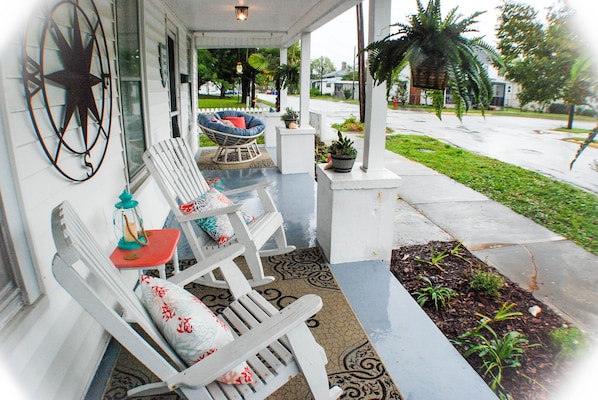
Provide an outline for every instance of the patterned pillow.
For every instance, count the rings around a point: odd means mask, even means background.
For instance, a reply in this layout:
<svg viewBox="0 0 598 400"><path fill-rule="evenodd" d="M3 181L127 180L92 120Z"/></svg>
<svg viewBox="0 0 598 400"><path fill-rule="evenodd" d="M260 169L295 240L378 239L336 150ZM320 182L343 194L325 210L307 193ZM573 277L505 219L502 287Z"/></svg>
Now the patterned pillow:
<svg viewBox="0 0 598 400"><path fill-rule="evenodd" d="M179 207L184 214L190 214L197 212L206 211L233 205L233 202L215 188L210 188L210 190L202 195L198 198ZM200 228L210 235L219 245L226 243L234 236L234 230L227 215L221 215L212 217L201 218L196 221ZM247 224L256 219L242 212L243 219Z"/></svg>
<svg viewBox="0 0 598 400"><path fill-rule="evenodd" d="M142 296L141 300L154 322L170 345L187 365L191 365L204 359L224 345L233 341L233 337L228 326L218 319L214 313L198 299L186 290L173 283L157 278L143 275L140 280ZM247 364L243 363L224 374L217 380L229 384L244 384L253 382L253 375Z"/></svg>

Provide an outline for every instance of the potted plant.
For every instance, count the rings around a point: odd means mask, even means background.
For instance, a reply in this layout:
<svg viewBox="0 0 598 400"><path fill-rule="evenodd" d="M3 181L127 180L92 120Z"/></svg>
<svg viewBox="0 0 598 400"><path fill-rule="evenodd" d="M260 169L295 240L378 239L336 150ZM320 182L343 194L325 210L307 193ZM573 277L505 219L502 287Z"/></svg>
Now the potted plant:
<svg viewBox="0 0 598 400"><path fill-rule="evenodd" d="M468 38L462 34L478 31L471 26L477 22L476 18L484 12L477 12L466 18L456 13L458 7L453 8L443 21L441 14L440 0L429 0L426 8L417 0L417 13L410 16L409 23L398 23L391 25L399 30L379 41L371 43L365 50L369 52L368 62L370 72L376 83L391 82L393 70L400 71L409 64L411 69L412 86L433 90L433 103L436 114L440 120L443 104L444 89L450 88L454 99L456 116L460 119L470 106L471 98L478 104L487 104L492 97L492 84L480 56L485 56L496 65L502 66L500 55L480 37Z"/></svg>
<svg viewBox="0 0 598 400"><path fill-rule="evenodd" d="M284 115L283 113L280 118L285 122L286 129L287 128L292 129L296 129L298 125L299 115L299 113L294 110L290 107L286 107Z"/></svg>
<svg viewBox="0 0 598 400"><path fill-rule="evenodd" d="M329 148L332 168L337 172L347 173L352 170L357 154L357 150L353 147L354 142L347 137L342 135L340 131L337 131L338 139L333 141Z"/></svg>

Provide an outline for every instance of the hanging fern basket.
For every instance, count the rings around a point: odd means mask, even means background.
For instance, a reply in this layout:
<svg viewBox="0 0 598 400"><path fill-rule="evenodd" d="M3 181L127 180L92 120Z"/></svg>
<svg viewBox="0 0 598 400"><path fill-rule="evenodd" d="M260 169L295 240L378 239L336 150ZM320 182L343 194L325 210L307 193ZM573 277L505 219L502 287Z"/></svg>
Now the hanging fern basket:
<svg viewBox="0 0 598 400"><path fill-rule="evenodd" d="M448 79L448 75L445 63L439 62L433 58L429 57L421 63L416 66L411 68L412 86L420 88L438 90L443 90L447 87Z"/></svg>

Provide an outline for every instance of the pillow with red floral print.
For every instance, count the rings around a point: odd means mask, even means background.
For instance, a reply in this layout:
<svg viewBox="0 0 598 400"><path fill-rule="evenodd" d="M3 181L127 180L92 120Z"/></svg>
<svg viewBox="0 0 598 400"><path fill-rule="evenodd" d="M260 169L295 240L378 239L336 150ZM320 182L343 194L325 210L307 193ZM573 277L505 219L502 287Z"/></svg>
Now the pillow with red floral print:
<svg viewBox="0 0 598 400"><path fill-rule="evenodd" d="M191 365L203 359L216 351L221 347L233 341L233 337L228 326L223 322L206 306L198 299L182 287L162 279L143 275L140 280L140 284L142 293L141 300L154 322L170 345L187 365ZM229 384L244 384L253 382L252 372L244 361L243 363L229 371L217 379L221 382Z"/></svg>
<svg viewBox="0 0 598 400"><path fill-rule="evenodd" d="M205 211L227 207L234 203L227 197L216 189L212 187L209 191L205 193L198 198L182 205L178 208L185 214L191 214L197 212ZM201 218L196 221L200 228L206 232L211 237L220 245L229 241L234 235L234 230L227 215L212 216L214 217ZM243 212L241 212L243 218L246 224L252 222L255 218Z"/></svg>

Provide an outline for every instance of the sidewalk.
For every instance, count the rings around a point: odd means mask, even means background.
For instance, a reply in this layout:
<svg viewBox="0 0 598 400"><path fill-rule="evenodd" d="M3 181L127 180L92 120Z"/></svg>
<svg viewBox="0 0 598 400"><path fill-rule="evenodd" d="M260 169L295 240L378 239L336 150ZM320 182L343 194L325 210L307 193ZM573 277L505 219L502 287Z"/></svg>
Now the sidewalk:
<svg viewBox="0 0 598 400"><path fill-rule="evenodd" d="M402 178L399 186L395 230L395 246L423 243L433 240L460 240L467 249L481 259L524 288L529 287L536 264L538 289L533 295L575 325L594 336L598 336L598 304L596 292L598 288L598 258L574 243L455 181L426 167L387 150L385 154L385 167ZM356 145L362 145L363 141L356 141Z"/></svg>

